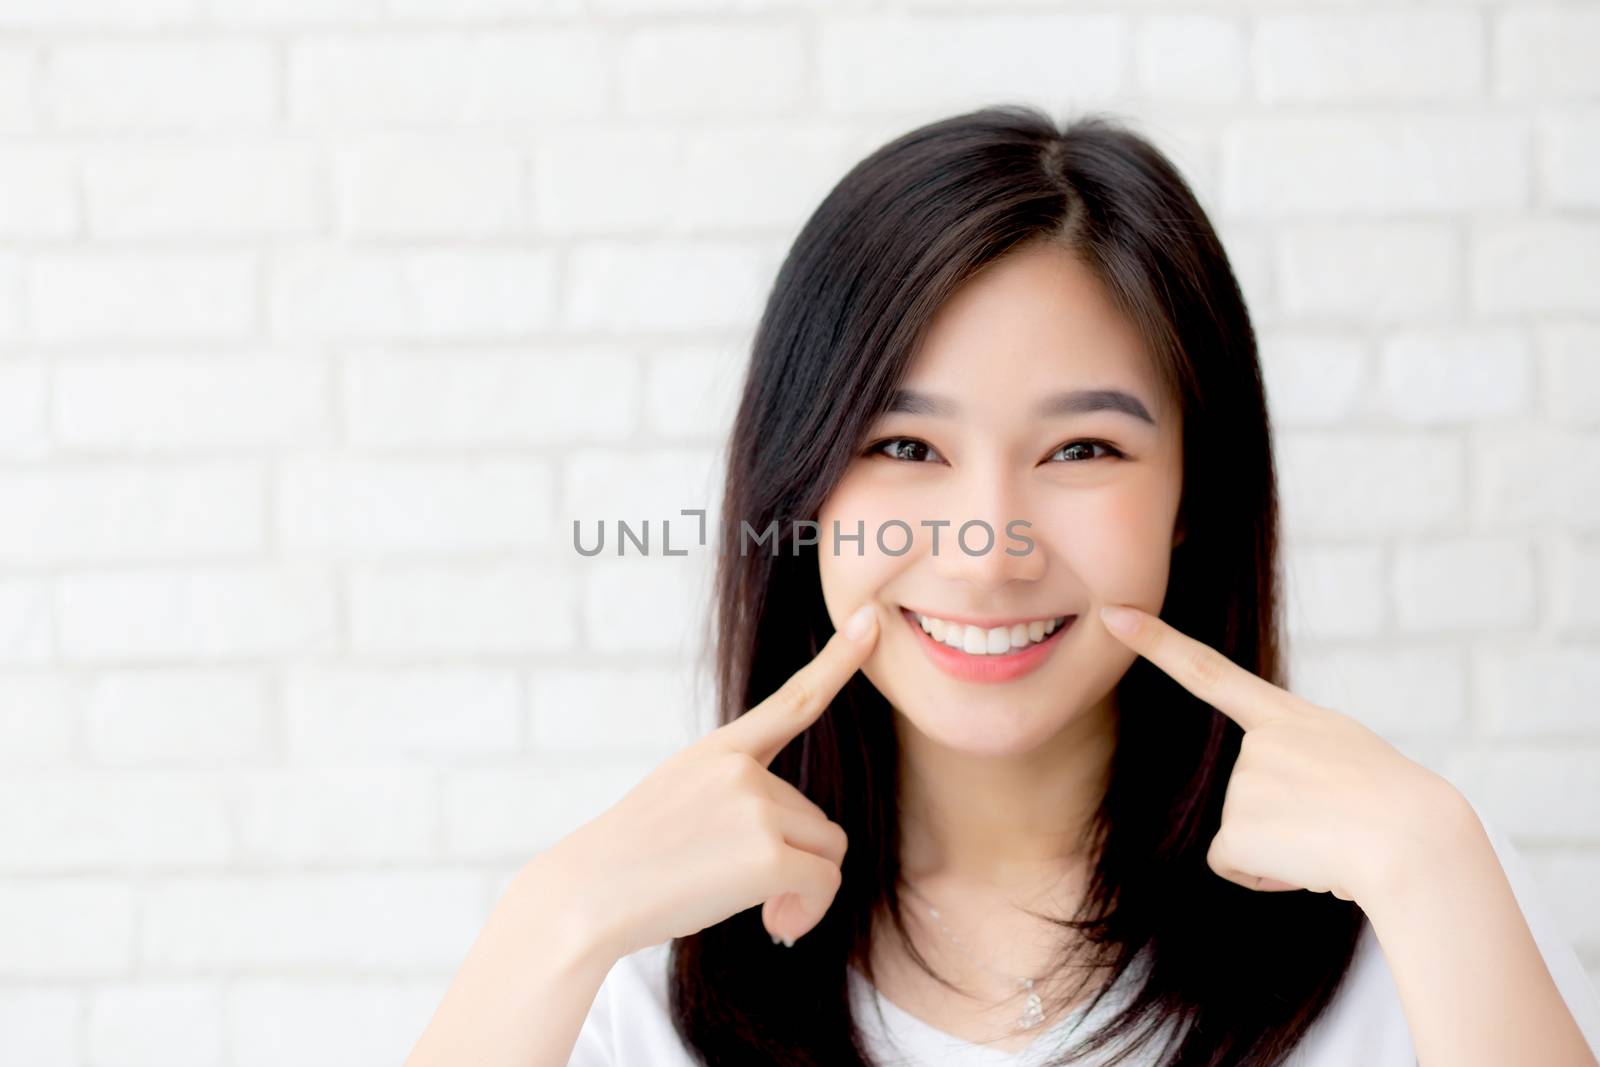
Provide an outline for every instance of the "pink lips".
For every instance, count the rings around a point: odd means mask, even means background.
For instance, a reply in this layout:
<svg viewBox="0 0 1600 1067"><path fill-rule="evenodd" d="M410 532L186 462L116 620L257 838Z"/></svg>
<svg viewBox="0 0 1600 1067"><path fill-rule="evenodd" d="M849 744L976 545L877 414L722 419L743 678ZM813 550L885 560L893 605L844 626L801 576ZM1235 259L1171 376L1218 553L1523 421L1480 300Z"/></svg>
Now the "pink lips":
<svg viewBox="0 0 1600 1067"><path fill-rule="evenodd" d="M996 655L972 655L936 640L923 630L915 615L902 607L901 612L913 633L935 665L952 676L965 681L992 683L1009 681L1027 674L1041 666L1058 645L1060 637L1073 627L1077 616L1071 616L1041 642L1033 643L1022 649Z"/></svg>

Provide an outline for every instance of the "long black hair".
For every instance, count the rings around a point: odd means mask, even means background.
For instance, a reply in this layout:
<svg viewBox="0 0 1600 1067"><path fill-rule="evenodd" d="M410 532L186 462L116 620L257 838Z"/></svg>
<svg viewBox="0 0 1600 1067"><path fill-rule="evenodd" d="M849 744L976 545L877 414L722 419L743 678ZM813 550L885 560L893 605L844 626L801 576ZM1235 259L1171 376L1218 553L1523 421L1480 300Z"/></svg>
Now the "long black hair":
<svg viewBox="0 0 1600 1067"><path fill-rule="evenodd" d="M980 108L913 129L872 152L841 179L803 226L780 268L759 324L727 453L713 631L719 721L726 723L760 701L815 655L832 630L822 597L816 548L791 539L795 521L814 519L905 372L935 311L968 277L1026 242L1052 242L1082 261L1141 335L1156 372L1182 412L1184 461L1179 526L1161 617L1265 679L1287 686L1282 640L1278 497L1270 428L1252 323L1226 254L1197 199L1170 159L1119 120L1090 114L1060 125L1030 105ZM1354 903L1316 892L1255 892L1221 878L1205 862L1242 737L1239 727L1138 657L1116 685L1117 741L1106 789L1092 821L1093 856L1086 897L1076 917L1063 919L1063 967L1088 945L1109 989L1139 961L1137 989L1094 1035L1097 1042L1159 1049L1164 1067L1280 1064L1335 995L1352 959L1365 917ZM686 1046L708 1066L769 1064L847 1067L868 1062L852 1012L847 964L870 978L874 922L910 942L898 899L901 848L895 715L880 693L858 672L826 712L773 760L771 771L799 788L849 834L841 887L824 919L790 949L770 942L757 906L671 944L669 991L673 1020ZM779 544L741 552L742 522L758 533L778 523ZM1227 463L1189 463L1196 442Z"/></svg>

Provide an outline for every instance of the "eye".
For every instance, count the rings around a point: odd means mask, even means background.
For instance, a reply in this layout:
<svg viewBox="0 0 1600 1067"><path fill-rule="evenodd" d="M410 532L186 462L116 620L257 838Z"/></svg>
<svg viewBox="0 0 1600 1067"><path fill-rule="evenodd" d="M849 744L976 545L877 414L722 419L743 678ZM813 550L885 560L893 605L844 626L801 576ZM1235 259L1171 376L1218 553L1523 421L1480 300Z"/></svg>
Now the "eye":
<svg viewBox="0 0 1600 1067"><path fill-rule="evenodd" d="M867 456L881 455L899 462L925 462L927 456L939 457L937 453L927 443L915 438L905 437L892 437L879 440L870 445L863 454ZM885 453L886 446L895 446Z"/></svg>
<svg viewBox="0 0 1600 1067"><path fill-rule="evenodd" d="M1112 458L1123 458L1123 453L1114 446L1104 441L1096 439L1081 439L1065 443L1059 447L1051 454L1052 458L1061 454L1086 447L1092 449L1097 447L1105 449ZM1065 461L1071 463L1085 462L1097 458L1091 455L1084 459L1077 459Z"/></svg>

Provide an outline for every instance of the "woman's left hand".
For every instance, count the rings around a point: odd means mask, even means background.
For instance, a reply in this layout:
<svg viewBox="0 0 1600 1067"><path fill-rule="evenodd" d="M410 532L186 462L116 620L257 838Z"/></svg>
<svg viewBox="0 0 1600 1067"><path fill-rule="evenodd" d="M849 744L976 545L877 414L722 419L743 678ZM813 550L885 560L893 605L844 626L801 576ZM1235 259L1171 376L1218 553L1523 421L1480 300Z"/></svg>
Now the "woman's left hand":
<svg viewBox="0 0 1600 1067"><path fill-rule="evenodd" d="M1219 876L1251 889L1303 889L1330 893L1369 908L1463 838L1458 831L1477 818L1461 793L1445 779L1412 760L1354 718L1310 702L1246 670L1216 650L1184 634L1156 616L1136 608L1120 606L1134 625L1126 634L1114 628L1115 607L1101 612L1108 632L1161 669L1197 697L1241 725L1245 735L1226 789L1220 827L1210 846L1206 861Z"/></svg>

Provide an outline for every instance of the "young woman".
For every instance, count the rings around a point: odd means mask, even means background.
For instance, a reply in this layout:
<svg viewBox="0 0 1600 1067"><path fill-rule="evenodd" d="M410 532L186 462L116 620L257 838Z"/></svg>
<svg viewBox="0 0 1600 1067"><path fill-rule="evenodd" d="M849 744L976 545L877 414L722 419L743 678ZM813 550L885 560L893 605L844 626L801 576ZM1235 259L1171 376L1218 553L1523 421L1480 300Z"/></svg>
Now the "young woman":
<svg viewBox="0 0 1600 1067"><path fill-rule="evenodd" d="M533 1067L686 1067L690 1065L1025 1064L1594 1067L1600 1007L1572 951L1552 928L1516 855L1458 790L1347 716L1288 690L1280 632L1279 519L1270 428L1251 323L1227 258L1204 213L1172 164L1146 141L1103 117L1058 126L1033 108L1003 106L934 122L894 140L851 169L807 223L784 262L760 324L727 459L715 640L721 726L663 763L614 806L529 862L505 893L408 1063Z"/></svg>

